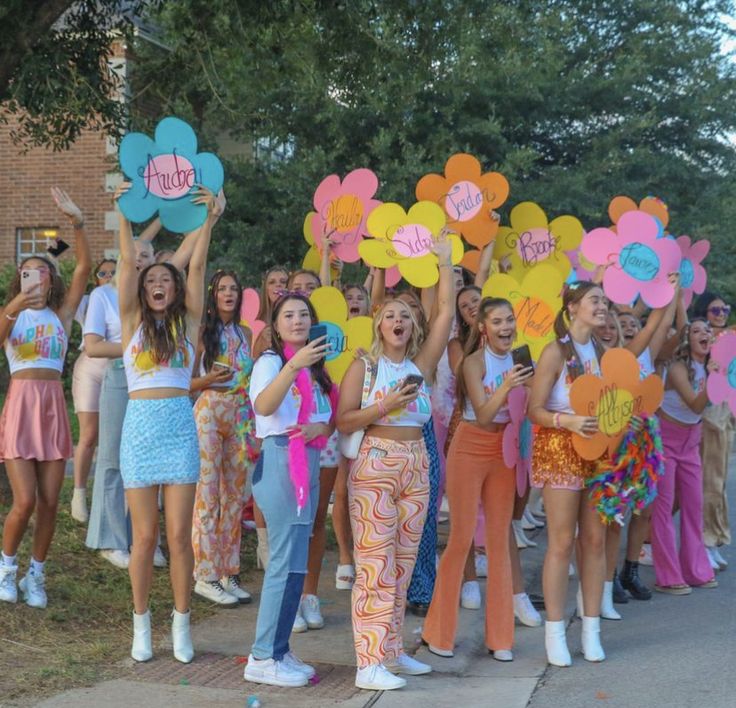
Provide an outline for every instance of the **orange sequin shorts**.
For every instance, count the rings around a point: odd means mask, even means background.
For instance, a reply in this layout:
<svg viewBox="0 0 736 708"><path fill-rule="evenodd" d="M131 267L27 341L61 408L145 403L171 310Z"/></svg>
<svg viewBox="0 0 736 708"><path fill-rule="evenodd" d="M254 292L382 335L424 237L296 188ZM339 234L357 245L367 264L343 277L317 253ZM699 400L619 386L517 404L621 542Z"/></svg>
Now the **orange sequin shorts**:
<svg viewBox="0 0 736 708"><path fill-rule="evenodd" d="M567 430L541 427L536 431L533 443L531 482L533 487L540 488L547 486L556 489L583 490L585 479L594 475L597 467L597 462L585 460L578 455L573 446L571 432Z"/></svg>

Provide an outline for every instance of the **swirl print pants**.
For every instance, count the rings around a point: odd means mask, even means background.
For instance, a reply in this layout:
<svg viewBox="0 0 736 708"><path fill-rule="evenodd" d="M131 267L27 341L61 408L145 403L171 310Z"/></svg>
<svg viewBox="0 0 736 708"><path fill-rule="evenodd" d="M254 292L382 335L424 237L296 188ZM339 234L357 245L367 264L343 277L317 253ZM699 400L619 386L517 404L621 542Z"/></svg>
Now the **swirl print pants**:
<svg viewBox="0 0 736 708"><path fill-rule="evenodd" d="M358 457L351 465L348 480L349 507L353 534L356 577L352 593L352 616L357 665L361 668L395 658L403 652L402 632L407 590L414 566L429 501L428 457L424 441L399 441L365 436Z"/></svg>

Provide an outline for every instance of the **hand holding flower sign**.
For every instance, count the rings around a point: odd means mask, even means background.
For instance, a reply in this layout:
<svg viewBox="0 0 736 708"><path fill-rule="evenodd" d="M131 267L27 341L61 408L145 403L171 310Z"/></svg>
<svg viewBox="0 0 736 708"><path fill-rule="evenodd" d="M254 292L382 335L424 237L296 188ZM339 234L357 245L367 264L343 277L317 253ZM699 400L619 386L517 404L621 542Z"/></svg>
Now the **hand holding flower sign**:
<svg viewBox="0 0 736 708"><path fill-rule="evenodd" d="M682 254L679 270L681 291L684 304L686 308L690 306L694 294L701 294L705 289L707 282L707 273L701 263L708 254L710 249L710 242L706 240L691 242L690 236L684 235L677 238L676 242Z"/></svg>
<svg viewBox="0 0 736 708"><path fill-rule="evenodd" d="M517 494L522 498L527 491L531 467L532 435L532 426L526 415L528 396L528 388L524 386L519 386L514 388L509 392L508 401L510 421L504 430L502 445L504 463L507 467L515 469Z"/></svg>

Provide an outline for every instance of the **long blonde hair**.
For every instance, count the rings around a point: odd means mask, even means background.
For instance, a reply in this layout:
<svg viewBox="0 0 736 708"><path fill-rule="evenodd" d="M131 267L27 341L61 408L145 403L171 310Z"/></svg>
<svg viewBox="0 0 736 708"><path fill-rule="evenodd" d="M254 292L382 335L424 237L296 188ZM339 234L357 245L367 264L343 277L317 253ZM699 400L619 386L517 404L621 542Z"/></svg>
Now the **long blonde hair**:
<svg viewBox="0 0 736 708"><path fill-rule="evenodd" d="M405 355L409 360L413 360L420 351L422 339L422 332L415 316L410 306L405 302L397 298L393 298L383 303L374 316L373 321L373 339L370 352L370 357L374 364L383 356L383 341L380 331L380 325L385 314L386 309L393 304L399 304L408 310L412 326L412 331Z"/></svg>

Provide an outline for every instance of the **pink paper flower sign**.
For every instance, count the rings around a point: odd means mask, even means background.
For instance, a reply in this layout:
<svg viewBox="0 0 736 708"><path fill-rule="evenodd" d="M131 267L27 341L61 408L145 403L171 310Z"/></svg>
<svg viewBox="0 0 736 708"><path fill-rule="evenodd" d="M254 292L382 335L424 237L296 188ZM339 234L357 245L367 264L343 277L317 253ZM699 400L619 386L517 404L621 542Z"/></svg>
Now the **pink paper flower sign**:
<svg viewBox="0 0 736 708"><path fill-rule="evenodd" d="M348 173L342 183L338 175L330 175L321 182L314 193L313 202L316 213L312 215L311 230L317 246L321 248L323 236L333 232L332 239L335 245L332 252L344 262L355 262L359 260L358 245L367 233L366 222L368 216L381 202L373 198L378 188L379 182L374 172L365 168L359 168Z"/></svg>
<svg viewBox="0 0 736 708"><path fill-rule="evenodd" d="M736 416L736 332L728 331L718 337L711 350L711 360L717 364L718 369L710 374L707 380L707 392L709 400L716 405L727 402L732 413Z"/></svg>
<svg viewBox="0 0 736 708"><path fill-rule="evenodd" d="M707 275L705 269L701 264L710 251L710 242L704 239L693 243L688 235L677 237L676 242L681 251L680 276L681 293L685 307L689 307L695 294L701 294L705 289L707 282Z"/></svg>
<svg viewBox="0 0 736 708"><path fill-rule="evenodd" d="M665 307L674 297L674 288L668 279L668 274L679 271L681 256L680 248L675 241L657 237L660 229L657 219L640 211L630 211L623 214L617 223L617 234L607 228L598 228L591 231L584 237L581 250L584 257L593 263L607 266L603 281L604 293L616 304L631 304L639 295L650 308Z"/></svg>
<svg viewBox="0 0 736 708"><path fill-rule="evenodd" d="M254 342L266 325L263 321L256 319L260 308L260 301L259 294L255 289L247 288L243 290L240 314L240 323L250 328L252 333L252 341Z"/></svg>
<svg viewBox="0 0 736 708"><path fill-rule="evenodd" d="M528 389L524 386L519 386L510 391L508 399L510 422L505 428L502 443L502 447L504 463L507 467L515 469L517 494L522 497L527 490L531 466L532 438L532 426L526 415L528 396Z"/></svg>

